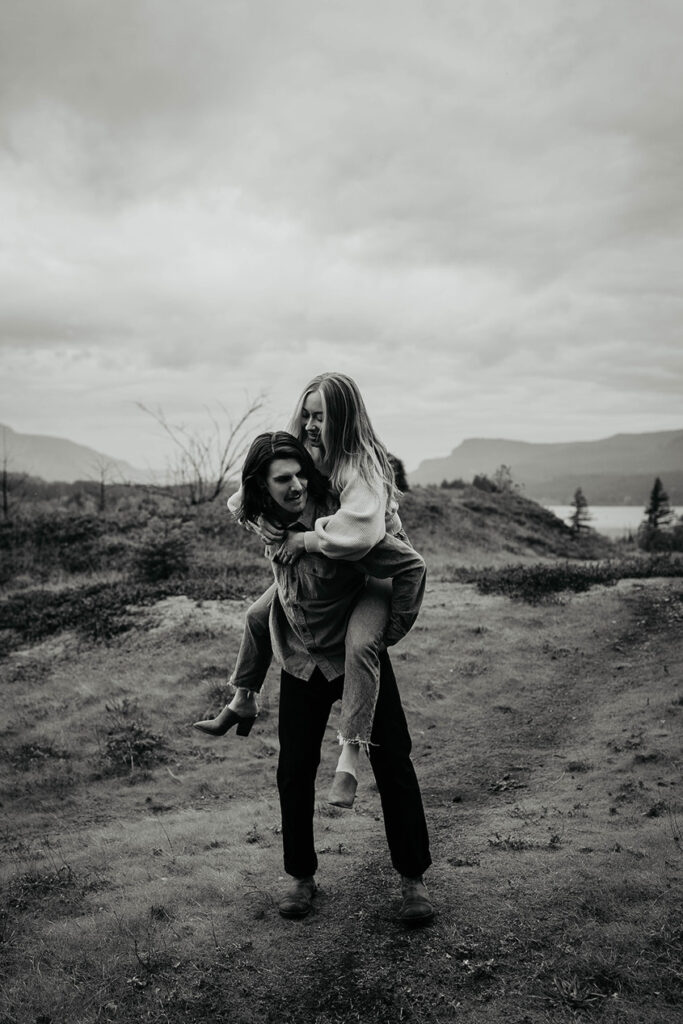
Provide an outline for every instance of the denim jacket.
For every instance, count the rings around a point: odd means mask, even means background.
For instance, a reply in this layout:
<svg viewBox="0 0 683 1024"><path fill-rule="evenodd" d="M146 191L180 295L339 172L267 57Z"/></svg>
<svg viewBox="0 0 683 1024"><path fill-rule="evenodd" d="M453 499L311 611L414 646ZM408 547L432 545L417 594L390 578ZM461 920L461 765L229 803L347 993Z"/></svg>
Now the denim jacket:
<svg viewBox="0 0 683 1024"><path fill-rule="evenodd" d="M278 591L270 612L270 631L274 654L282 667L299 678L309 678L317 666L329 680L344 673L345 636L349 616L366 584L368 576L393 580L390 614L384 642L389 646L399 641L414 624L420 609L425 590L426 570L423 559L411 546L404 534L394 536L387 534L367 555L353 562L327 558L314 553L304 553L292 564L282 564L272 561L278 545L265 548L271 562ZM310 531L315 519L330 512L310 498L298 521L288 526L293 531Z"/></svg>

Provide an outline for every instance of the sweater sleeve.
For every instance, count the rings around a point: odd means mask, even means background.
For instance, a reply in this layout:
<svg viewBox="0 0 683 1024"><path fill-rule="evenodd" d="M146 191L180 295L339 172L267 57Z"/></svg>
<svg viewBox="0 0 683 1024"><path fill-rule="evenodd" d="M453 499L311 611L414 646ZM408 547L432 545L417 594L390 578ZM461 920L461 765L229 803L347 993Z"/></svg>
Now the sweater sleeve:
<svg viewBox="0 0 683 1024"><path fill-rule="evenodd" d="M340 507L333 515L320 517L315 521L314 529L303 534L306 552L320 554L332 559L355 561L362 558L384 538L386 530L385 522L386 500L384 484L378 473L370 485L357 475L346 484L339 495Z"/></svg>
<svg viewBox="0 0 683 1024"><path fill-rule="evenodd" d="M236 517L239 509L242 507L243 497L243 489L241 488L228 498L227 505L228 509L232 515Z"/></svg>

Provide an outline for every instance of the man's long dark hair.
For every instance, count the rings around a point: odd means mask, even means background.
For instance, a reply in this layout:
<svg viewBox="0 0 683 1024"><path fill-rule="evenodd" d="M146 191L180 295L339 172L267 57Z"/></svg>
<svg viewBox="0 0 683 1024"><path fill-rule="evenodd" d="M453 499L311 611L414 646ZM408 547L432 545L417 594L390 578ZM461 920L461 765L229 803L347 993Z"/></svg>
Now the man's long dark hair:
<svg viewBox="0 0 683 1024"><path fill-rule="evenodd" d="M267 475L271 463L277 459L294 459L301 465L301 476L308 480L308 494L318 501L325 498L328 487L327 480L316 468L308 451L298 439L286 431L265 432L257 436L251 444L242 469L242 507L235 512L239 517L255 523L261 514L277 525L287 525L283 521L283 512L270 496L266 486Z"/></svg>

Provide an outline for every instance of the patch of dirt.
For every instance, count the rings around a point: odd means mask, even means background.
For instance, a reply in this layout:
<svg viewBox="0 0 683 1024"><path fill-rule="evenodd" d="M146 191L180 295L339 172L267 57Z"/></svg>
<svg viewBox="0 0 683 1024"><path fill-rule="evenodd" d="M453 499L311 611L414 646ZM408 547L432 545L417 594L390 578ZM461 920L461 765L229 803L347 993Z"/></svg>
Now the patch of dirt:
<svg viewBox="0 0 683 1024"><path fill-rule="evenodd" d="M212 631L242 628L246 610L251 602L244 600L206 600L198 601L182 596L172 596L159 601L147 608L137 610L139 628L153 634L169 632L179 628Z"/></svg>
<svg viewBox="0 0 683 1024"><path fill-rule="evenodd" d="M71 726L115 692L137 696L154 728L166 727L170 761L138 781L93 779L55 815L47 800L5 802L13 820L13 860L48 839L85 879L89 860L106 849L115 903L98 896L97 943L119 950L116 957L93 959L91 982L116 1020L287 1022L295 1024L387 1023L550 1024L597 1020L604 1024L675 1023L681 1004L681 762L683 711L683 637L678 617L683 591L681 580L650 580L599 587L540 608L478 593L473 586L430 582L418 624L392 655L413 739L413 758L422 787L435 862L427 875L438 917L430 929L406 933L395 921L400 885L388 858L377 791L368 766L363 764L356 805L343 813L323 802L337 756L335 711L323 749L315 822L320 888L314 912L302 922L284 921L276 910L284 886L275 781L277 750L277 674L271 674L263 704L268 709L245 740L232 734L214 741L190 730L199 698L192 677L235 656L247 603L168 600L142 612L136 638L82 654L69 672L32 682L37 694L82 700ZM30 993L32 1018L59 1017L42 967L41 986ZM44 920L48 964L59 962L59 978L75 970ZM65 748L64 731L56 720L40 742ZM134 936L124 965L121 935ZM19 682L5 690L19 704ZM13 742L33 742L30 728ZM207 628L221 639L201 639Z"/></svg>

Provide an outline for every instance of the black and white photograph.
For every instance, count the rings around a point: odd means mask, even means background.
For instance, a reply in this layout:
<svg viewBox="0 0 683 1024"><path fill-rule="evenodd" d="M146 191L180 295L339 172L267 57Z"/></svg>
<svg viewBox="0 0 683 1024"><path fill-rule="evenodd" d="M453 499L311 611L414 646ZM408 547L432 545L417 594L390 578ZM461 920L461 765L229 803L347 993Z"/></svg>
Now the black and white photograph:
<svg viewBox="0 0 683 1024"><path fill-rule="evenodd" d="M683 997L683 3L672 0L5 0L0 3L0 1022L18 1024L679 1024Z"/></svg>

